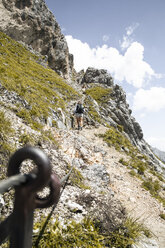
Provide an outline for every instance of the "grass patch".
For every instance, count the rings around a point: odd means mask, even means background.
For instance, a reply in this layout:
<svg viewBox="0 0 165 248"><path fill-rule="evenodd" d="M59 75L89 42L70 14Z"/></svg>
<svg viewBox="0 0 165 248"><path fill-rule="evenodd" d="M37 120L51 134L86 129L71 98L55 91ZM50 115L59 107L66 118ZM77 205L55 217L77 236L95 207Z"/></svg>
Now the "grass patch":
<svg viewBox="0 0 165 248"><path fill-rule="evenodd" d="M110 88L106 88L99 86L95 86L89 89L87 89L85 93L90 96L95 100L99 103L98 104L104 105L109 101L111 97L112 89Z"/></svg>
<svg viewBox="0 0 165 248"><path fill-rule="evenodd" d="M31 145L33 146L34 144L35 146L36 140L34 137L34 136L31 135L26 133L24 133L20 135L19 139L19 143L22 143L22 145L28 145L26 144Z"/></svg>
<svg viewBox="0 0 165 248"><path fill-rule="evenodd" d="M109 146L113 146L116 150L120 151L124 151L130 158L127 162L122 158L118 161L130 169L131 169L130 174L137 177L141 180L143 181L142 185L146 190L150 191L151 195L159 201L165 206L165 198L159 195L160 190L161 191L162 187L160 183L160 181L164 182L164 181L163 177L152 169L150 167L148 164L148 158L144 155L139 153L138 149L132 145L128 139L121 133L113 127L111 127L105 132L107 133L99 135ZM158 178L154 181L146 175L147 175L146 171L150 172L151 173Z"/></svg>
<svg viewBox="0 0 165 248"><path fill-rule="evenodd" d="M42 237L39 244L39 247L45 248L49 247L53 247L74 248L79 247L83 248L87 247L91 248L96 247L100 248L103 247L102 244L103 236L99 234L93 223L90 219L85 219L80 223L76 223L75 221L71 221L68 225L68 222L63 225L61 225L57 219L53 225L52 223L48 224L47 229L45 233ZM44 222L39 222L35 225L34 229L37 229L41 227ZM34 242L32 243L35 243L35 235L34 238ZM33 247L35 247L34 244Z"/></svg>
<svg viewBox="0 0 165 248"><path fill-rule="evenodd" d="M30 107L29 109L20 109L17 114L27 122L35 126L36 118L40 118L41 120L45 120L52 115L52 110L56 110L60 106L65 112L66 110L67 102L74 99L78 99L79 95L72 87L65 83L63 79L54 71L48 68L48 69L37 63L40 57L30 53L27 49L17 42L13 40L4 34L0 32L0 62L1 84L9 91L15 91L21 98L27 102Z"/></svg>
<svg viewBox="0 0 165 248"><path fill-rule="evenodd" d="M101 123L103 122L100 115L99 114L96 110L96 107L92 101L88 96L87 98L86 98L84 103L86 104L84 105L88 107L88 113L94 121L99 122L97 123Z"/></svg>
<svg viewBox="0 0 165 248"><path fill-rule="evenodd" d="M39 246L43 248L52 247L74 248L78 247L85 248L89 247L90 248L96 247L99 248L106 247L123 248L127 248L131 247L131 245L136 243L137 239L143 234L147 235L151 234L140 224L130 218L127 219L123 225L118 228L114 231L109 233L110 234L100 233L100 232L98 223L93 220L89 218L84 218L79 224L74 221L67 220L63 225L57 220L55 222L51 221L48 225L43 236L40 241ZM35 234L33 240L33 248L36 238L37 240L37 233L42 226L45 220L42 217L42 220L34 225L34 230L38 230Z"/></svg>
<svg viewBox="0 0 165 248"><path fill-rule="evenodd" d="M89 189L90 187L85 185L84 182L85 179L84 178L80 171L74 167L73 168L73 169L70 176L69 180L72 186L73 185L74 185L82 189ZM70 165L67 166L68 168L69 171L71 168L71 166Z"/></svg>
<svg viewBox="0 0 165 248"><path fill-rule="evenodd" d="M125 151L125 153L129 155L131 154L135 154L137 150L126 137L113 127L111 127L105 132L107 133L99 135L99 137L103 138L104 141L111 147L111 146L115 147L116 150L121 151L121 150Z"/></svg>
<svg viewBox="0 0 165 248"><path fill-rule="evenodd" d="M9 142L10 137L11 138L10 136L14 135L14 128L13 130L12 125L9 119L5 117L5 115L3 111L0 111L0 153L1 153L6 156L8 156L12 153L14 149L13 144L12 146Z"/></svg>
<svg viewBox="0 0 165 248"><path fill-rule="evenodd" d="M127 218L123 225L113 232L111 232L107 240L106 245L106 246L110 247L123 248L127 248L132 247L130 246L136 243L136 242L142 234L150 236L150 233L148 229L144 228L144 226L131 218Z"/></svg>
<svg viewBox="0 0 165 248"><path fill-rule="evenodd" d="M42 131L41 133L41 137L42 141L40 142L44 141L42 142L49 141L50 143L50 141L57 147L55 148L59 148L59 146L60 146L58 142L55 138L50 130L45 130L47 131Z"/></svg>
<svg viewBox="0 0 165 248"><path fill-rule="evenodd" d="M165 214L160 214L160 217L165 220Z"/></svg>
<svg viewBox="0 0 165 248"><path fill-rule="evenodd" d="M142 184L143 188L144 188L149 191L152 195L157 196L159 191L161 187L158 181L158 180L153 181L152 178L149 178L149 179L143 182Z"/></svg>

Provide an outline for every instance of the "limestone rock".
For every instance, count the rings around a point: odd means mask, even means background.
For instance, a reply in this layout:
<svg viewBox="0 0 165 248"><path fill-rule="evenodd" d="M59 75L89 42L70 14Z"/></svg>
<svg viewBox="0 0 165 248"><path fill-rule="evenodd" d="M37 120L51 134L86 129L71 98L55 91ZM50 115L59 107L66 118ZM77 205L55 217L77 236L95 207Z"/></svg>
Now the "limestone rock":
<svg viewBox="0 0 165 248"><path fill-rule="evenodd" d="M107 70L102 69L98 70L100 69L95 69L91 67L89 67L85 73L83 79L82 78L82 83L88 83L86 84L94 83L98 83L110 86L113 86L113 78L109 75L111 74L108 74Z"/></svg>
<svg viewBox="0 0 165 248"><path fill-rule="evenodd" d="M24 42L26 44L31 46L35 50L39 52L43 55L48 57L48 65L58 73L68 79L72 73L73 65L73 55L69 54L67 43L65 38L61 31L60 27L52 13L49 10L46 5L44 0L25 0L27 1L19 0L2 0L0 3L0 30L8 35L15 40Z"/></svg>

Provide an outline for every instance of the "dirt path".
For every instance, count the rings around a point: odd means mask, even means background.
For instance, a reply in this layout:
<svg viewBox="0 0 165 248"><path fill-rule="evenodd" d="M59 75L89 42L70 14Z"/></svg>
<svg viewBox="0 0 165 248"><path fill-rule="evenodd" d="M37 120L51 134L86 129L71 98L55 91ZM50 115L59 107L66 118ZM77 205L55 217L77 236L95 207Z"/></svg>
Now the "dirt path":
<svg viewBox="0 0 165 248"><path fill-rule="evenodd" d="M110 186L115 193L116 197L120 200L127 211L131 216L137 219L142 223L153 233L154 237L158 244L160 248L165 248L165 220L159 217L159 213L160 214L163 207L157 200L151 197L150 193L141 187L141 181L136 178L131 176L128 172L128 169L119 163L119 158L126 156L109 147L98 137L94 134L104 133L107 129L105 127L101 127L97 129L85 129L80 133L87 139L94 144L103 148L106 152L106 154L101 162L105 164L110 175L110 179L111 183Z"/></svg>

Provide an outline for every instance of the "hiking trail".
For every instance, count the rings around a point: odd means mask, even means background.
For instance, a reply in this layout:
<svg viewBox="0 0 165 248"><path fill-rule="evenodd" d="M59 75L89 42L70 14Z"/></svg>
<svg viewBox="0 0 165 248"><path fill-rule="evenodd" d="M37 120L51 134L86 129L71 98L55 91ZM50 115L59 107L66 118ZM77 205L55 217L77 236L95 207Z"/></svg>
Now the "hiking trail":
<svg viewBox="0 0 165 248"><path fill-rule="evenodd" d="M159 216L163 208L162 204L160 203L154 198L150 194L150 193L141 187L141 181L137 178L130 175L128 169L119 162L119 158L126 158L127 156L117 151L112 147L108 147L102 139L97 136L98 134L105 133L106 127L101 126L98 128L88 129L84 129L78 134L85 137L91 145L93 144L104 149L105 153L104 158L103 156L97 157L97 162L105 165L110 176L110 185L111 189L115 192L115 197L119 199L125 208L129 215L143 224L152 232L154 238L157 242L160 248L165 248L165 221Z"/></svg>

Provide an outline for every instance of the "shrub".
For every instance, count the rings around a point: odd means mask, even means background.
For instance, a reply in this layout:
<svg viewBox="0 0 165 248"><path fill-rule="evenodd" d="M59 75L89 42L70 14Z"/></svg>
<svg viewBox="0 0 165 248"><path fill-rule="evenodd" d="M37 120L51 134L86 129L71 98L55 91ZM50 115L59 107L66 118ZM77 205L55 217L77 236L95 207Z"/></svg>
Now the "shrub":
<svg viewBox="0 0 165 248"><path fill-rule="evenodd" d="M10 155L12 151L13 153L13 147L9 142L9 140L10 136L14 134L14 129L12 127L11 123L9 119L5 117L5 115L3 111L0 111L0 152L5 153L3 154Z"/></svg>
<svg viewBox="0 0 165 248"><path fill-rule="evenodd" d="M105 142L110 146L114 146L117 150L121 151L121 148L123 148L127 147L129 151L136 149L133 146L125 136L118 131L113 127L111 127L105 132L107 133L99 135L99 137L102 137Z"/></svg>
<svg viewBox="0 0 165 248"><path fill-rule="evenodd" d="M94 247L99 248L105 247L124 248L129 248L133 244L135 244L137 239L143 234L148 234L149 236L149 231L145 229L142 225L130 218L127 218L124 224L119 227L114 231L107 234L102 232L101 234L98 226L96 222L89 218L85 218L79 223L74 222L69 220L62 225L57 219L53 224L53 221L49 222L46 229L44 234L41 238L39 245L39 247L45 248L50 247L77 248L75 247L87 248L85 247L92 248ZM42 220L34 225L34 230L38 230L42 227L45 221L42 217ZM33 237L33 247L35 247L35 241L37 238L36 231Z"/></svg>
<svg viewBox="0 0 165 248"><path fill-rule="evenodd" d="M69 221L63 225L62 226L58 220L56 220L54 224L50 222L48 225L46 230L44 234L41 238L39 245L39 247L45 248L50 247L59 247L68 248L79 247L84 248L88 246L90 248L96 247L99 248L103 247L103 243L104 237L100 235L98 231L95 227L93 223L90 219L84 219L81 223L77 223L74 221ZM34 229L35 230L39 228L43 225L44 221L35 224ZM34 236L33 247L35 247L35 239L38 238Z"/></svg>
<svg viewBox="0 0 165 248"><path fill-rule="evenodd" d="M119 163L124 164L122 165L128 166L129 165L128 161L125 161L124 158L120 158Z"/></svg>
<svg viewBox="0 0 165 248"><path fill-rule="evenodd" d="M136 172L134 170L130 170L132 171L129 171L129 174L132 176L137 176Z"/></svg>
<svg viewBox="0 0 165 248"><path fill-rule="evenodd" d="M143 182L142 185L146 190L149 190L152 195L157 195L159 190L161 189L159 188L161 188L159 183L158 180L154 181L153 182L152 178L147 179L149 180Z"/></svg>
<svg viewBox="0 0 165 248"><path fill-rule="evenodd" d="M29 134L25 133L21 135L20 134L19 141L19 142L23 144L24 145L29 144L34 145L35 144L35 140L33 136Z"/></svg>
<svg viewBox="0 0 165 248"><path fill-rule="evenodd" d="M165 220L165 214L161 213L163 214L160 214L160 217Z"/></svg>

